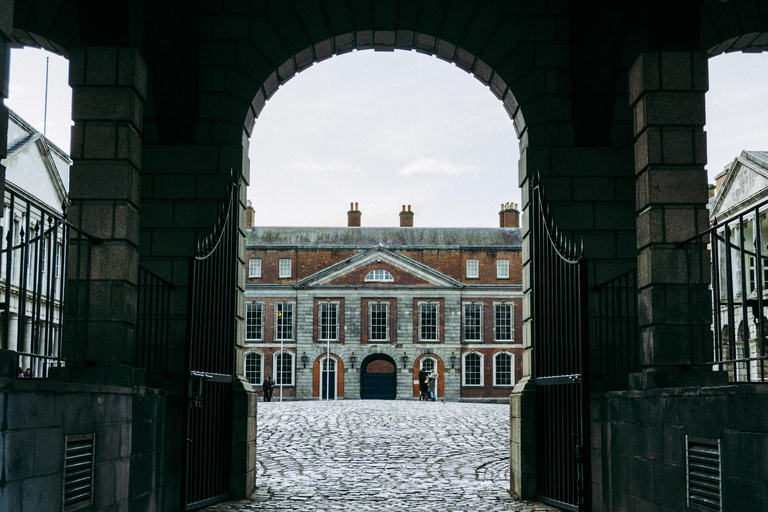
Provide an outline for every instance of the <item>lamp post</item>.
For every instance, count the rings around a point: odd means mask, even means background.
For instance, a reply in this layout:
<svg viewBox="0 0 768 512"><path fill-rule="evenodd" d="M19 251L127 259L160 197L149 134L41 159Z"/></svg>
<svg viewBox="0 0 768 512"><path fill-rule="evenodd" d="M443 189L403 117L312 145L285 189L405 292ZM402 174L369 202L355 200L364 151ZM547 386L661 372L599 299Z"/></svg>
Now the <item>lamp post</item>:
<svg viewBox="0 0 768 512"><path fill-rule="evenodd" d="M404 351L402 358L404 364L404 368L407 363L408 359L408 357L407 352Z"/></svg>
<svg viewBox="0 0 768 512"><path fill-rule="evenodd" d="M354 351L353 351L350 356L351 369L352 368L354 368L354 364L356 360L356 357Z"/></svg>
<svg viewBox="0 0 768 512"><path fill-rule="evenodd" d="M456 356L454 352L452 350L450 357L452 366L452 371L455 367L455 364Z"/></svg>
<svg viewBox="0 0 768 512"><path fill-rule="evenodd" d="M306 369L306 366L308 361L308 357L306 353L306 351L304 351L302 356L303 368Z"/></svg>

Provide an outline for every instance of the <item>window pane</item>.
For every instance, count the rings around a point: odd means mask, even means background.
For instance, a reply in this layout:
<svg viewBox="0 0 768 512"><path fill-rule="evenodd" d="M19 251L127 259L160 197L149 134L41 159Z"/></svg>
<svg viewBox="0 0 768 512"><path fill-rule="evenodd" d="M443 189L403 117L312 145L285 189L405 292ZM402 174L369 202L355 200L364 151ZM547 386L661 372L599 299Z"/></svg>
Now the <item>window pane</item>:
<svg viewBox="0 0 768 512"><path fill-rule="evenodd" d="M249 278L257 278L261 277L261 259L253 258L249 260Z"/></svg>
<svg viewBox="0 0 768 512"><path fill-rule="evenodd" d="M512 368L511 363L512 359L510 355L505 353L502 353L495 358L495 384L500 386L505 385L512 385Z"/></svg>
<svg viewBox="0 0 768 512"><path fill-rule="evenodd" d="M287 340L292 339L292 323L293 304L287 303L278 303L276 306L276 331L275 335L277 340Z"/></svg>
<svg viewBox="0 0 768 512"><path fill-rule="evenodd" d="M320 340L337 340L337 322L338 318L337 309L338 304L329 304L325 303L321 304L320 323Z"/></svg>
<svg viewBox="0 0 768 512"><path fill-rule="evenodd" d="M465 363L464 367L465 373L465 385L481 385L481 372L480 356L475 353L470 353L465 358Z"/></svg>
<svg viewBox="0 0 768 512"><path fill-rule="evenodd" d="M323 361L322 370L323 371L335 371L336 367L336 363L335 359L332 358L330 359L326 357Z"/></svg>
<svg viewBox="0 0 768 512"><path fill-rule="evenodd" d="M261 374L261 354L251 353L245 356L245 377L253 386L262 382Z"/></svg>
<svg viewBox="0 0 768 512"><path fill-rule="evenodd" d="M511 305L507 304L497 304L495 307L495 339L498 341L512 341L512 328L511 309Z"/></svg>
<svg viewBox="0 0 768 512"><path fill-rule="evenodd" d="M366 282L394 282L393 276L387 271L382 269L374 269L368 273L365 279Z"/></svg>
<svg viewBox="0 0 768 512"><path fill-rule="evenodd" d="M279 259L279 278L291 278L291 259Z"/></svg>
<svg viewBox="0 0 768 512"><path fill-rule="evenodd" d="M433 371L435 368L435 360L430 358L427 358L422 360L422 369L429 372Z"/></svg>
<svg viewBox="0 0 768 512"><path fill-rule="evenodd" d="M479 275L479 261L475 259L467 260L467 278L477 278Z"/></svg>
<svg viewBox="0 0 768 512"><path fill-rule="evenodd" d="M388 339L387 335L388 317L388 304L370 304L370 318L371 322L370 329L370 341L387 341Z"/></svg>
<svg viewBox="0 0 768 512"><path fill-rule="evenodd" d="M509 260L504 259L502 260L497 260L497 278L509 278Z"/></svg>
<svg viewBox="0 0 768 512"><path fill-rule="evenodd" d="M284 353L276 355L276 385L292 385L292 355L289 353Z"/></svg>
<svg viewBox="0 0 768 512"><path fill-rule="evenodd" d="M245 336L246 340L261 340L263 331L263 308L261 304L246 304L246 332Z"/></svg>
<svg viewBox="0 0 768 512"><path fill-rule="evenodd" d="M437 318L437 305L433 304L422 304L420 308L420 339L427 341L434 341L438 339Z"/></svg>
<svg viewBox="0 0 768 512"><path fill-rule="evenodd" d="M465 341L481 341L482 310L481 305L477 304L465 304L465 314L464 337Z"/></svg>

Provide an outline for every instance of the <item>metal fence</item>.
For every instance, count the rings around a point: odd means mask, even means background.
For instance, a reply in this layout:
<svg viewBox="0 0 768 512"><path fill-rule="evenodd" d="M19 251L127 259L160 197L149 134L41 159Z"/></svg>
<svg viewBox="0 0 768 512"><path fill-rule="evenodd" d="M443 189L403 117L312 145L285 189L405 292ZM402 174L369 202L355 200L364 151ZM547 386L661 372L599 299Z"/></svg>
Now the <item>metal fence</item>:
<svg viewBox="0 0 768 512"><path fill-rule="evenodd" d="M136 336L136 366L151 371L164 373L168 372L170 330L170 296L173 285L145 268L139 265L138 278L138 290Z"/></svg>
<svg viewBox="0 0 768 512"><path fill-rule="evenodd" d="M19 354L19 372L28 378L46 378L50 367L65 365L65 359L72 359L78 349L74 346L68 347L64 334L65 326L71 318L75 325L78 321L87 320L87 310L80 301L88 298L76 293L71 295L67 292L73 288L87 290L89 286L78 286L90 280L91 248L100 241L86 234L66 221L62 215L45 207L10 189L5 189L4 214L0 228L2 247L0 251L0 306L0 344L2 348L15 351Z"/></svg>
<svg viewBox="0 0 768 512"><path fill-rule="evenodd" d="M593 288L596 304L590 319L591 327L590 365L593 376L608 376L641 371L642 347L640 343L637 308L638 301L637 292L637 269L633 269Z"/></svg>
<svg viewBox="0 0 768 512"><path fill-rule="evenodd" d="M691 331L691 346L694 354L702 353L705 365L727 372L731 382L765 382L768 377L768 357L766 353L768 322L765 311L768 306L768 224L765 219L768 208L768 201L763 201L747 210L716 223L684 244L688 265L689 298L688 302ZM705 288L709 293L702 293Z"/></svg>

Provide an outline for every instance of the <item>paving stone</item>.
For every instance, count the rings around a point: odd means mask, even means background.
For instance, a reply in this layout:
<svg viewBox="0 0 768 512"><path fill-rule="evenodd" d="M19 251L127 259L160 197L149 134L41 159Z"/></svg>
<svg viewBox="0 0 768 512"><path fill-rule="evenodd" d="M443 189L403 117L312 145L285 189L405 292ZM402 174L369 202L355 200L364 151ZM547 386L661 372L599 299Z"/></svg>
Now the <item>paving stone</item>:
<svg viewBox="0 0 768 512"><path fill-rule="evenodd" d="M544 512L557 510L539 503L517 501L509 493L509 406L501 404L455 403L403 401L347 400L335 401L272 402L260 404L258 412L257 463L256 490L250 499L225 502L205 508L203 512L299 511L306 512L369 511L421 511Z"/></svg>

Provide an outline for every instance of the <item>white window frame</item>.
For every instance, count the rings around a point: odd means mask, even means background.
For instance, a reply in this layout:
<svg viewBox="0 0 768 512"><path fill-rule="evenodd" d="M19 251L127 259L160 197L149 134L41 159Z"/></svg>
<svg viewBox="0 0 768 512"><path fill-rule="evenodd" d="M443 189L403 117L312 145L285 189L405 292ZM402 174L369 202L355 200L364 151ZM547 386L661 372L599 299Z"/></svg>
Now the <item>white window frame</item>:
<svg viewBox="0 0 768 512"><path fill-rule="evenodd" d="M323 376L323 371L324 365L326 360L330 360L334 363L333 378L333 393L334 399L338 398L338 380L339 363L336 357L324 355L319 361L319 366L318 399L323 400L322 394Z"/></svg>
<svg viewBox="0 0 768 512"><path fill-rule="evenodd" d="M479 278L479 259L466 259L466 277L469 279L475 279Z"/></svg>
<svg viewBox="0 0 768 512"><path fill-rule="evenodd" d="M420 342L440 342L440 302L423 301L418 303L418 338ZM423 337L424 330L423 315L423 306L435 306L435 338L427 339Z"/></svg>
<svg viewBox="0 0 768 512"><path fill-rule="evenodd" d="M338 341L340 338L340 321L341 311L340 302L336 301L320 301L318 304L318 310L317 314L318 322L318 341ZM334 328L335 332L335 336L331 337L323 337L323 308L332 306L335 310L335 324Z"/></svg>
<svg viewBox="0 0 768 512"><path fill-rule="evenodd" d="M244 325L245 327L245 332L244 334L246 342L250 342L263 341L264 325L264 314L265 308L263 303L258 302L254 303L246 303L246 312ZM257 333L256 337L250 338L248 337L249 329L249 312L250 306L257 307L262 311L260 315L261 319L260 325L258 324L254 327L257 327Z"/></svg>
<svg viewBox="0 0 768 512"><path fill-rule="evenodd" d="M279 273L278 278L292 278L292 260L288 258L280 258L279 261Z"/></svg>
<svg viewBox="0 0 768 512"><path fill-rule="evenodd" d="M495 342L514 343L515 339L514 305L512 302L497 302L493 304L493 318L494 340ZM497 306L505 306L509 307L509 317L510 323L509 327L510 331L510 335L509 339L500 339L498 335L497 322L498 317L497 314Z"/></svg>
<svg viewBox="0 0 768 512"><path fill-rule="evenodd" d="M276 302L274 308L274 341L293 341L295 336L296 324L296 306L294 302L289 302ZM291 320L290 337L287 338L278 336L278 324L280 316L278 314L278 306L291 306Z"/></svg>
<svg viewBox="0 0 768 512"><path fill-rule="evenodd" d="M250 258L249 261L249 278L262 278L262 266L260 258Z"/></svg>
<svg viewBox="0 0 768 512"><path fill-rule="evenodd" d="M390 272L384 269L373 269L366 275L365 282L394 282L394 279Z"/></svg>
<svg viewBox="0 0 768 512"><path fill-rule="evenodd" d="M466 352L462 354L462 386L467 387L484 387L484 354L478 351L472 350ZM480 377L480 384L466 384L467 366L466 361L467 357L472 354L479 355Z"/></svg>
<svg viewBox="0 0 768 512"><path fill-rule="evenodd" d="M503 350L493 354L493 387L513 387L515 384L515 354L509 351ZM506 355L510 356L510 384L498 384L497 381L497 368L498 370L497 359L502 355Z"/></svg>
<svg viewBox="0 0 768 512"><path fill-rule="evenodd" d="M509 279L510 276L509 271L509 259L499 259L496 261L497 267L497 279Z"/></svg>
<svg viewBox="0 0 768 512"><path fill-rule="evenodd" d="M282 351L278 350L273 354L272 374L274 378L276 383L276 387L280 386L278 379L278 365L277 360L279 355L284 353L290 355L291 359L290 382L288 383L283 383L282 386L286 386L290 387L295 385L296 356L295 353L287 349L283 349Z"/></svg>
<svg viewBox="0 0 768 512"><path fill-rule="evenodd" d="M368 304L368 342L390 342L390 324L389 326L390 303L383 301L370 301ZM385 338L383 339L373 338L373 310L374 306L385 306Z"/></svg>
<svg viewBox="0 0 768 512"><path fill-rule="evenodd" d="M244 353L243 359L243 367L244 377L250 382L248 378L247 367L247 357L253 355L260 356L261 360L258 370L260 378L254 383L252 383L252 386L256 386L261 384L264 379L264 373L265 357L263 353L258 350L252 349Z"/></svg>
<svg viewBox="0 0 768 512"><path fill-rule="evenodd" d="M465 342L482 342L483 338L483 305L471 302L464 302L462 308L463 318L462 333L462 337ZM479 313L478 338L467 338L467 328L468 324L467 319L467 306L475 307L479 308Z"/></svg>

